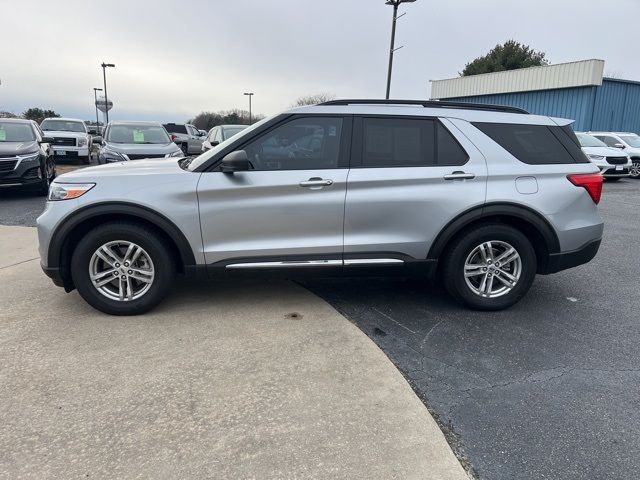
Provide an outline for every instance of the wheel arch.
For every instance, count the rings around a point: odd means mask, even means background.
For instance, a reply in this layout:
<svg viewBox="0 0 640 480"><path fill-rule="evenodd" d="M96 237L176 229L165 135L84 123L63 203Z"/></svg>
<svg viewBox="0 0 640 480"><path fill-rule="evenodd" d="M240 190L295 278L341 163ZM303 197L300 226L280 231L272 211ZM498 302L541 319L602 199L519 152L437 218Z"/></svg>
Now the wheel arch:
<svg viewBox="0 0 640 480"><path fill-rule="evenodd" d="M163 236L176 258L178 271L183 273L188 266L195 265L195 256L185 236L175 224L163 215L149 208L124 202L110 202L87 206L78 210L64 220L56 229L50 242L47 257L47 266L51 268L58 268L66 290L70 290L74 288L70 273L70 262L73 251L84 234L96 226L114 220L129 220L149 226Z"/></svg>
<svg viewBox="0 0 640 480"><path fill-rule="evenodd" d="M430 248L427 259L436 260L445 254L455 238L465 231L475 226L492 222L513 226L523 232L529 238L536 252L538 273L546 273L548 269L549 255L560 252L559 240L554 230L550 224L541 214L530 208L520 205L508 203L492 203L476 207L461 214L450 222L438 235Z"/></svg>

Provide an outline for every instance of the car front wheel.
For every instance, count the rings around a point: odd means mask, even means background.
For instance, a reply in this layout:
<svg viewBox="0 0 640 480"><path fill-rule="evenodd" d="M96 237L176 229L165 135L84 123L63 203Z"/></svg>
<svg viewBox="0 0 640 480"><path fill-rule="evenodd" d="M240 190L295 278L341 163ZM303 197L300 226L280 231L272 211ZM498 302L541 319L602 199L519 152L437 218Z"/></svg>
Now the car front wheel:
<svg viewBox="0 0 640 480"><path fill-rule="evenodd" d="M166 296L175 275L175 262L160 236L153 229L125 222L112 222L100 226L92 230L81 240L72 256L71 271L73 281L81 296L93 307L105 313L116 315L133 315L145 313L153 308Z"/></svg>
<svg viewBox="0 0 640 480"><path fill-rule="evenodd" d="M446 289L456 300L472 308L480 310L499 310L507 308L517 302L526 294L535 278L537 263L535 251L526 236L518 230L507 225L491 224L469 230L456 239L444 259L443 278Z"/></svg>
<svg viewBox="0 0 640 480"><path fill-rule="evenodd" d="M640 159L633 159L632 161L632 165L630 169L630 176L635 179L640 179Z"/></svg>

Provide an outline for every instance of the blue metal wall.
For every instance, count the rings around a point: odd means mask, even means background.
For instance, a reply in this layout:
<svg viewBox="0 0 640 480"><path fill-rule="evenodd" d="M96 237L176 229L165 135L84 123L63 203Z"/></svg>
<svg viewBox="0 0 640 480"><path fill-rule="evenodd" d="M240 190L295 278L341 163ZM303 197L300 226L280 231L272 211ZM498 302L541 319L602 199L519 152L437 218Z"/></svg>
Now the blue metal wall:
<svg viewBox="0 0 640 480"><path fill-rule="evenodd" d="M595 86L550 90L512 93L445 99L456 101L516 106L535 114L574 119L574 129L580 131L596 130L607 131L627 131L640 133L640 82L635 82L613 79L604 79L602 86Z"/></svg>

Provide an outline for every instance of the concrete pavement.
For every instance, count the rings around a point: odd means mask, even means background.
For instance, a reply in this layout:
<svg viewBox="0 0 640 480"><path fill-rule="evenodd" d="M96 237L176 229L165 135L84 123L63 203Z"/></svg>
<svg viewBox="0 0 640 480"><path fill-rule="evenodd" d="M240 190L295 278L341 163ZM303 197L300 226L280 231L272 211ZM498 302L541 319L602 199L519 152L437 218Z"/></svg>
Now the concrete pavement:
<svg viewBox="0 0 640 480"><path fill-rule="evenodd" d="M171 297L151 314L133 318L110 317L92 310L75 292L66 295L39 271L34 228L0 227L0 445L0 478L237 478L468 479L431 416L387 357L364 334L324 302L296 284L285 282L233 282L205 284L180 282Z"/></svg>

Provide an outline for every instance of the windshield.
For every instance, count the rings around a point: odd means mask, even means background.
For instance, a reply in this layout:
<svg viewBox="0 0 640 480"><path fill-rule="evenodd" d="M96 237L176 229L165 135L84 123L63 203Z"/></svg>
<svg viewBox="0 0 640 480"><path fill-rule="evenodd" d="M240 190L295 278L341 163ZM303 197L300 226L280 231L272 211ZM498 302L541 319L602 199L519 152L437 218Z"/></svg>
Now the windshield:
<svg viewBox="0 0 640 480"><path fill-rule="evenodd" d="M248 127L242 126L240 127L225 127L223 128L224 138L227 139L237 134L247 128Z"/></svg>
<svg viewBox="0 0 640 480"><path fill-rule="evenodd" d="M36 138L31 125L23 123L4 122L0 122L0 142L21 142L34 141Z"/></svg>
<svg viewBox="0 0 640 480"><path fill-rule="evenodd" d="M251 134L256 129L275 118L275 114L274 116L266 118L246 128L235 136L228 138L208 151L198 156L191 161L188 166L188 170L192 171L196 169L231 143Z"/></svg>
<svg viewBox="0 0 640 480"><path fill-rule="evenodd" d="M158 125L117 124L109 126L107 134L106 141L111 143L128 144L167 144L171 142L164 128Z"/></svg>
<svg viewBox="0 0 640 480"><path fill-rule="evenodd" d="M86 133L86 128L84 123L79 121L57 120L44 120L41 125L42 130L47 131L62 131L75 132Z"/></svg>
<svg viewBox="0 0 640 480"><path fill-rule="evenodd" d="M170 133L188 134L187 133L186 126L183 124L174 124L170 123L168 124L164 124L165 129Z"/></svg>
<svg viewBox="0 0 640 480"><path fill-rule="evenodd" d="M639 148L640 148L640 136L634 135L620 135L620 138L626 143L632 147Z"/></svg>
<svg viewBox="0 0 640 480"><path fill-rule="evenodd" d="M581 133L576 133L576 137L577 136L580 143L581 147L608 147L605 143L598 139L587 134Z"/></svg>

